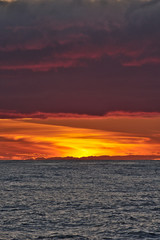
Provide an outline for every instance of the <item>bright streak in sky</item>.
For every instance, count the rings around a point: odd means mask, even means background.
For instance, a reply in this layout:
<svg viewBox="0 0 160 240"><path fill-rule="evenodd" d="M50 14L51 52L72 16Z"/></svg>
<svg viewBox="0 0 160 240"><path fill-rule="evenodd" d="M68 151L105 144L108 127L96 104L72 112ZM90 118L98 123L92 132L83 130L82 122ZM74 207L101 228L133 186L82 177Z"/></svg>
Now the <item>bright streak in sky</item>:
<svg viewBox="0 0 160 240"><path fill-rule="evenodd" d="M95 119L71 119L73 120L65 119L51 119L47 120L23 119L16 120L8 119L0 119L0 159L27 159L59 157L65 157L69 156L74 157L100 156L104 155L113 156L140 155L160 155L157 149L160 149L160 131L155 133L154 132L154 126L148 131L148 126L160 124L160 118L150 119L133 119L126 118L114 119L110 118L101 120ZM133 122L134 123L136 131L134 129ZM118 122L120 126L116 126ZM101 128L103 129L96 129Z"/></svg>

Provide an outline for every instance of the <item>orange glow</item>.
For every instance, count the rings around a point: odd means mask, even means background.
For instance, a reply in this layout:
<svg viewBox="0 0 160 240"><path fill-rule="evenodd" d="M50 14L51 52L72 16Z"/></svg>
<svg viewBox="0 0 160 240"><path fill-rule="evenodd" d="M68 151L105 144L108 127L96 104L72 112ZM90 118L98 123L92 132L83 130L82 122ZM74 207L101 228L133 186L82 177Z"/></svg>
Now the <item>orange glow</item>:
<svg viewBox="0 0 160 240"><path fill-rule="evenodd" d="M104 155L115 156L138 155L160 155L158 151L160 148L160 129L156 128L156 132L153 126L160 125L160 118L152 119L136 119L126 118L114 119L107 119L62 119L47 119L49 120L23 119L16 120L8 119L0 119L0 159L32 159L39 158L62 157L70 156L75 157L100 156ZM149 123L150 125L150 129L148 129Z"/></svg>

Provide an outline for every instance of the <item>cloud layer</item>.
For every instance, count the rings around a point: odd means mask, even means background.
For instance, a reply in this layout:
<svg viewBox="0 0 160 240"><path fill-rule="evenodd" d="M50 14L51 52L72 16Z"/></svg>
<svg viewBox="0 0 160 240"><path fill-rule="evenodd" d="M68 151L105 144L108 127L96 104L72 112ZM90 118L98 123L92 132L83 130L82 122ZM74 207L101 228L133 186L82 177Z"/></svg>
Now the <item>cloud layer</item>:
<svg viewBox="0 0 160 240"><path fill-rule="evenodd" d="M139 0L134 1L124 0L120 1L114 0L98 0L94 1L88 0L63 0L59 1L43 0L34 1L26 0L9 1L1 1L0 6L0 26L1 30L0 47L1 64L0 69L9 70L14 70L29 69L35 71L46 71L53 68L65 67L70 67L80 65L87 64L87 61L92 59L97 60L105 56L117 59L122 65L131 66L137 66L150 63L155 64L159 64L160 60L159 41L160 5L159 1L145 1Z"/></svg>
<svg viewBox="0 0 160 240"><path fill-rule="evenodd" d="M62 112L67 113L74 113L92 115L103 115L107 112L114 111L129 111L160 112L159 106L160 98L159 92L160 82L159 83L160 73L159 67L160 61L160 34L159 30L160 20L160 2L156 0L133 0L135 1L126 0L18 0L13 1L0 1L0 27L1 31L0 42L0 109L8 111L13 109L17 112L29 113L38 111L56 113Z"/></svg>
<svg viewBox="0 0 160 240"><path fill-rule="evenodd" d="M60 157L65 157L69 156L74 157L100 156L104 155L111 156L121 156L134 155L137 160L137 155L146 156L160 156L159 147L160 149L160 117L156 118L133 118L118 118L114 119L109 118L93 119L50 119L46 120L42 119L41 120L33 119L0 119L0 159L28 159Z"/></svg>

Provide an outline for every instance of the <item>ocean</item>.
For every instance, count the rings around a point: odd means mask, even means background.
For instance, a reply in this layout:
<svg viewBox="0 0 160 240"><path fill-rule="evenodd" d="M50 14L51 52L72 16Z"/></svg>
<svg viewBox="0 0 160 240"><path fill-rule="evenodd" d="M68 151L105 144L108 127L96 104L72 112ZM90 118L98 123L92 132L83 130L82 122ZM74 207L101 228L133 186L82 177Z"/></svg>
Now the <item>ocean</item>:
<svg viewBox="0 0 160 240"><path fill-rule="evenodd" d="M156 239L160 240L160 161L81 161L77 160L71 161L67 160L65 161L0 161L0 240L62 240L100 240L107 239L122 240Z"/></svg>

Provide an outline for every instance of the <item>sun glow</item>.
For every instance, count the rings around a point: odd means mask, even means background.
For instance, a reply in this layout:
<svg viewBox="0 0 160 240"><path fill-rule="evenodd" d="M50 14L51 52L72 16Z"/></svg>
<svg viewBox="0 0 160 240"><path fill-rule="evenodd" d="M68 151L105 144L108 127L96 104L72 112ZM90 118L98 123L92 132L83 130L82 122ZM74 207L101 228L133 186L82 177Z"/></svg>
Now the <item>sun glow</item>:
<svg viewBox="0 0 160 240"><path fill-rule="evenodd" d="M30 159L41 158L64 157L70 156L71 157L76 157L100 156L104 155L113 156L140 155L151 155L153 154L160 155L157 151L160 147L159 133L153 134L149 133L145 134L141 132L137 133L129 132L128 126L123 123L123 128L119 126L120 130L114 131L110 129L97 129L84 127L84 120L72 120L72 123L70 124L67 119L62 122L61 120L44 120L22 119L17 120L7 119L0 119L0 159ZM95 122L94 124L100 125L99 120L84 119L86 124ZM109 126L110 119L106 120L106 126ZM64 125L74 125L76 121L79 126L66 126ZM130 119L124 119L123 121L133 121ZM57 124L54 121L59 121L59 125ZM112 122L117 126L112 118ZM122 122L119 119L119 125ZM146 124L146 132L148 128Z"/></svg>

